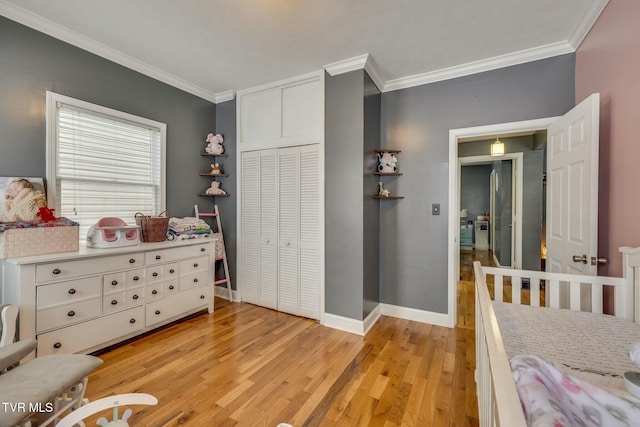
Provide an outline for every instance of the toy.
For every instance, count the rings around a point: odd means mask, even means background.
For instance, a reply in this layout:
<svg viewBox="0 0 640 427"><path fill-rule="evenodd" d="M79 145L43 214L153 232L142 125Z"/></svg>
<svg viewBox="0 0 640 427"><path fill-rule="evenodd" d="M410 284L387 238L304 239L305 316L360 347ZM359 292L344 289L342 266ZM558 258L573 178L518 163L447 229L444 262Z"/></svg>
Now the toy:
<svg viewBox="0 0 640 427"><path fill-rule="evenodd" d="M381 197L388 197L390 196L390 192L389 190L384 188L383 186L383 182L378 182L378 196Z"/></svg>
<svg viewBox="0 0 640 427"><path fill-rule="evenodd" d="M222 173L220 166L218 163L214 163L212 164L211 165L211 171L210 173L214 175L218 175Z"/></svg>
<svg viewBox="0 0 640 427"><path fill-rule="evenodd" d="M224 153L223 140L224 142L222 135L218 134L214 135L212 132L207 135L206 141L208 144L205 150L206 153L211 154L219 155Z"/></svg>
<svg viewBox="0 0 640 427"><path fill-rule="evenodd" d="M45 206L44 207L40 207L37 214L41 219L44 222L50 222L56 220L55 215L54 217L53 211L56 209L51 209Z"/></svg>
<svg viewBox="0 0 640 427"><path fill-rule="evenodd" d="M378 172L385 173L393 173L397 171L397 158L395 155L388 152L383 153L378 153Z"/></svg>
<svg viewBox="0 0 640 427"><path fill-rule="evenodd" d="M210 195L227 195L226 191L221 188L220 187L220 182L216 181L212 181L211 184L210 188L208 188L205 192L205 194Z"/></svg>

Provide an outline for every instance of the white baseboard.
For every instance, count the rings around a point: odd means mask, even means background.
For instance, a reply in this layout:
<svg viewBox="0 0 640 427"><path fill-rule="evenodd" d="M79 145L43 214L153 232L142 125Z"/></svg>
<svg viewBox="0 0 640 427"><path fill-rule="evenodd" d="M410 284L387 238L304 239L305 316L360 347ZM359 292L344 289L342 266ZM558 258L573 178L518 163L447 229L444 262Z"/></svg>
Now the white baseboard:
<svg viewBox="0 0 640 427"><path fill-rule="evenodd" d="M445 327L451 327L449 323L449 316L446 314L438 313L381 303L362 321L333 314L325 313L323 325L329 327L363 336L366 335L382 315L387 316Z"/></svg>
<svg viewBox="0 0 640 427"><path fill-rule="evenodd" d="M219 286L214 286L214 296L229 300L229 294L227 288L226 288ZM232 301L239 301L238 294L237 296L236 290L232 290Z"/></svg>
<svg viewBox="0 0 640 427"><path fill-rule="evenodd" d="M380 304L381 312L382 315L430 324L440 326L450 327L449 320L449 316L446 314L433 312L411 308L386 304Z"/></svg>
<svg viewBox="0 0 640 427"><path fill-rule="evenodd" d="M325 313L324 317L324 321L323 325L331 328L340 330L363 336L365 335L364 330L364 322L358 320L337 315L329 313Z"/></svg>

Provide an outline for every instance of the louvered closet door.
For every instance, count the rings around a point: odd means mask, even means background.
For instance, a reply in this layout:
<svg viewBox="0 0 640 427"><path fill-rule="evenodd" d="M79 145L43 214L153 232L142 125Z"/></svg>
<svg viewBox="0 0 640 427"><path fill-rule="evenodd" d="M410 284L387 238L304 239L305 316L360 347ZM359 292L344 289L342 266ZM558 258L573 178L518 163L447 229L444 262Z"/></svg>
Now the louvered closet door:
<svg viewBox="0 0 640 427"><path fill-rule="evenodd" d="M299 179L299 147L278 149L279 189L278 193L279 201L279 222L278 226L279 240L279 247L278 268L279 274L278 307L279 311L295 314L299 314L298 254L298 225L299 211L298 207L299 199L298 195Z"/></svg>
<svg viewBox="0 0 640 427"><path fill-rule="evenodd" d="M260 151L244 152L242 156L242 179L241 190L242 196L241 200L242 206L241 222L242 238L242 300L251 303L260 304L260 275L261 271L260 230L261 215L260 208Z"/></svg>
<svg viewBox="0 0 640 427"><path fill-rule="evenodd" d="M320 319L320 193L319 167L320 161L318 145L300 146L299 161L299 274L299 315L315 319Z"/></svg>
<svg viewBox="0 0 640 427"><path fill-rule="evenodd" d="M261 150L260 155L260 230L261 268L260 305L274 309L278 309L278 236L277 232L278 222L278 184L277 149Z"/></svg>

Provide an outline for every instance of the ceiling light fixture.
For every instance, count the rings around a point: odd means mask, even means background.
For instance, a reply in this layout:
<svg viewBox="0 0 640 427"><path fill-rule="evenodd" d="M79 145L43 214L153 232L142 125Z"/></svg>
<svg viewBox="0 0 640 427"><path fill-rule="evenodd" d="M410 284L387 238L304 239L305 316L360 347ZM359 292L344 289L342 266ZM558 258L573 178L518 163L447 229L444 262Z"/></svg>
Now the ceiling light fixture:
<svg viewBox="0 0 640 427"><path fill-rule="evenodd" d="M505 154L505 152L504 143L501 142L498 137L497 137L495 142L492 143L490 152L491 156L501 156Z"/></svg>

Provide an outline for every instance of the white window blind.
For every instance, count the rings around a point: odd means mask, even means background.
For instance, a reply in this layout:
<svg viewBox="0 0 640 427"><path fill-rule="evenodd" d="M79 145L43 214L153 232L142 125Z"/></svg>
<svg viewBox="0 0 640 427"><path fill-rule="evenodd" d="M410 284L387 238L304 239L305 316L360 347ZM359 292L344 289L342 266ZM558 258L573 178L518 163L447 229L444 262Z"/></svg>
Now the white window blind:
<svg viewBox="0 0 640 427"><path fill-rule="evenodd" d="M53 164L48 165L50 171L54 170L53 182L49 172L49 188L54 184L51 196L55 197L56 216L63 216L80 223L80 238L84 241L88 227L104 217L119 217L129 224L135 224L135 213L140 212L147 214L159 214L164 206L164 125L155 126L147 120L82 102L80 106L66 98L65 102L57 101L51 105L55 105L55 124L52 156Z"/></svg>

